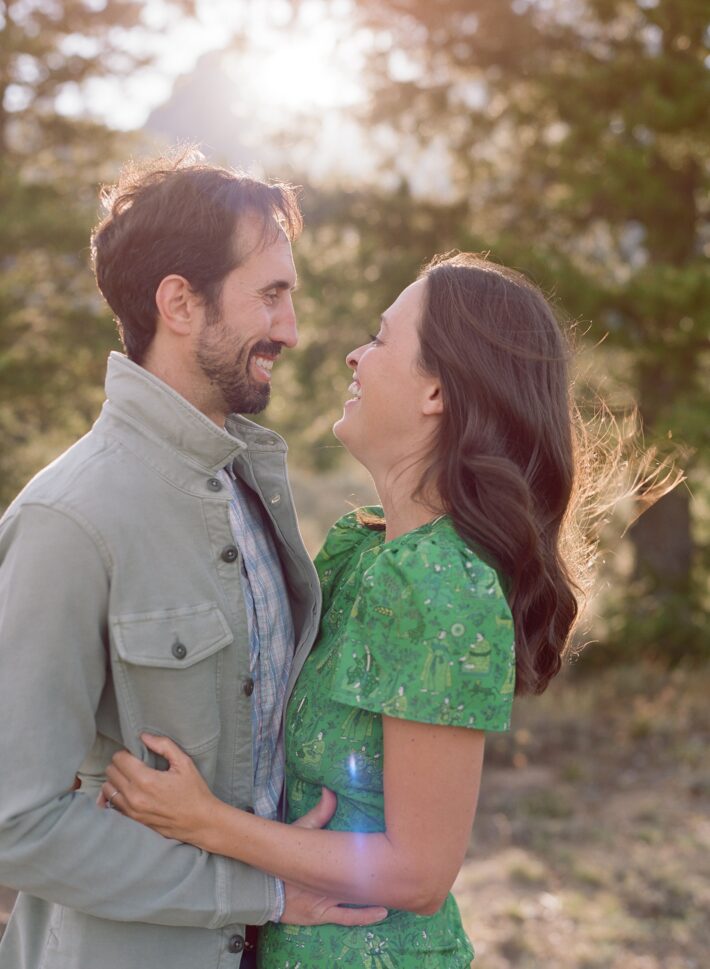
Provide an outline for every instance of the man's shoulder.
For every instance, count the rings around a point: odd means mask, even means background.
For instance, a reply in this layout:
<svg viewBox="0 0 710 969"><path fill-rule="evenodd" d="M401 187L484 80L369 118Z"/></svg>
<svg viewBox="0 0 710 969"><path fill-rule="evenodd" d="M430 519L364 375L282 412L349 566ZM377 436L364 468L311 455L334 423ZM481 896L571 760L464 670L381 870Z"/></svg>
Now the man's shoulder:
<svg viewBox="0 0 710 969"><path fill-rule="evenodd" d="M117 439L104 433L96 426L34 476L11 503L2 517L3 525L34 507L49 509L67 515L90 531L106 535L114 531L119 519L128 511L125 500L126 491L131 492L129 480L136 477L135 470L140 463Z"/></svg>
<svg viewBox="0 0 710 969"><path fill-rule="evenodd" d="M81 505L86 494L100 486L100 479L106 476L116 444L93 429L42 469L32 478L17 496L7 510L6 514L15 513L25 505L36 504L50 507L64 505Z"/></svg>

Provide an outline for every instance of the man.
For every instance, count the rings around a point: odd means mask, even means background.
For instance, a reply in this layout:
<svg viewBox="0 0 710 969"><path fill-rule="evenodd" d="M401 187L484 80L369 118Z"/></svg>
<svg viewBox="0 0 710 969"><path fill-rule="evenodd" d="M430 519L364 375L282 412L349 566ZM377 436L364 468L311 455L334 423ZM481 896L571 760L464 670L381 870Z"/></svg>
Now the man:
<svg viewBox="0 0 710 969"><path fill-rule="evenodd" d="M0 948L0 969L236 969L250 944L245 925L279 919L304 924L329 921L364 925L383 916L382 910L355 910L287 885L255 869L170 841L95 802L107 761L122 746L153 763L140 738L142 730L171 736L190 754L221 799L275 818L283 781L283 706L318 629L318 581L300 540L285 469L285 445L279 437L237 414L259 412L268 402L272 368L281 352L298 341L292 297L296 279L290 244L301 228L300 214L292 190L183 158L127 170L107 200L109 212L92 237L97 284L117 317L126 355L110 354L104 410L90 433L35 478L6 511L0 529L0 882L22 890Z"/></svg>

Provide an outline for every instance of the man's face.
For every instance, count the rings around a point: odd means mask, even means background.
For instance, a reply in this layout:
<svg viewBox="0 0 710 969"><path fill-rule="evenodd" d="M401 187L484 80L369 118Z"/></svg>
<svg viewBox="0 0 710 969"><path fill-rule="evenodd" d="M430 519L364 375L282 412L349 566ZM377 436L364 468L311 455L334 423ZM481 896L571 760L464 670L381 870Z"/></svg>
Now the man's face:
<svg viewBox="0 0 710 969"><path fill-rule="evenodd" d="M199 369L210 385L217 407L225 413L253 414L262 411L269 401L272 366L283 347L294 347L297 342L296 320L291 294L296 284L296 273L290 244L285 234L280 233L276 241L263 245L261 241L261 225L256 217L247 221L240 231L238 246L249 254L242 264L227 275L224 281L216 320L208 312L197 339L196 358Z"/></svg>

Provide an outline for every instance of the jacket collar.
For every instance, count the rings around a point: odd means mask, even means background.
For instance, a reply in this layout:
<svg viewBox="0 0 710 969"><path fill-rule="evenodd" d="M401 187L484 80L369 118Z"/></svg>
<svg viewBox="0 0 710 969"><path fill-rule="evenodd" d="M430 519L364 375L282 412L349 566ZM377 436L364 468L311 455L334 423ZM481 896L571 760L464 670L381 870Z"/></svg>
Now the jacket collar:
<svg viewBox="0 0 710 969"><path fill-rule="evenodd" d="M169 464L187 462L213 474L245 452L258 451L286 451L285 442L276 434L236 414L228 416L225 429L219 427L168 385L121 353L113 351L109 356L105 388L107 397L99 422L113 424L117 421L127 430L126 425L160 452L172 451L173 459Z"/></svg>

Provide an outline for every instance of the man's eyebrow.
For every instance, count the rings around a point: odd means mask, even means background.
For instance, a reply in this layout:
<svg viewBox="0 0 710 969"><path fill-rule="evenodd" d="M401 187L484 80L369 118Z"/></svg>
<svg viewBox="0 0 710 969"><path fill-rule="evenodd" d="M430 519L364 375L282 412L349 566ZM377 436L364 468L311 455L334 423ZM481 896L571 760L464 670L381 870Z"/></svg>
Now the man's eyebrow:
<svg viewBox="0 0 710 969"><path fill-rule="evenodd" d="M275 289L282 291L288 290L288 291L293 292L298 289L298 282L292 284L288 281L279 279L268 283L259 289L259 293L264 293L270 290Z"/></svg>

